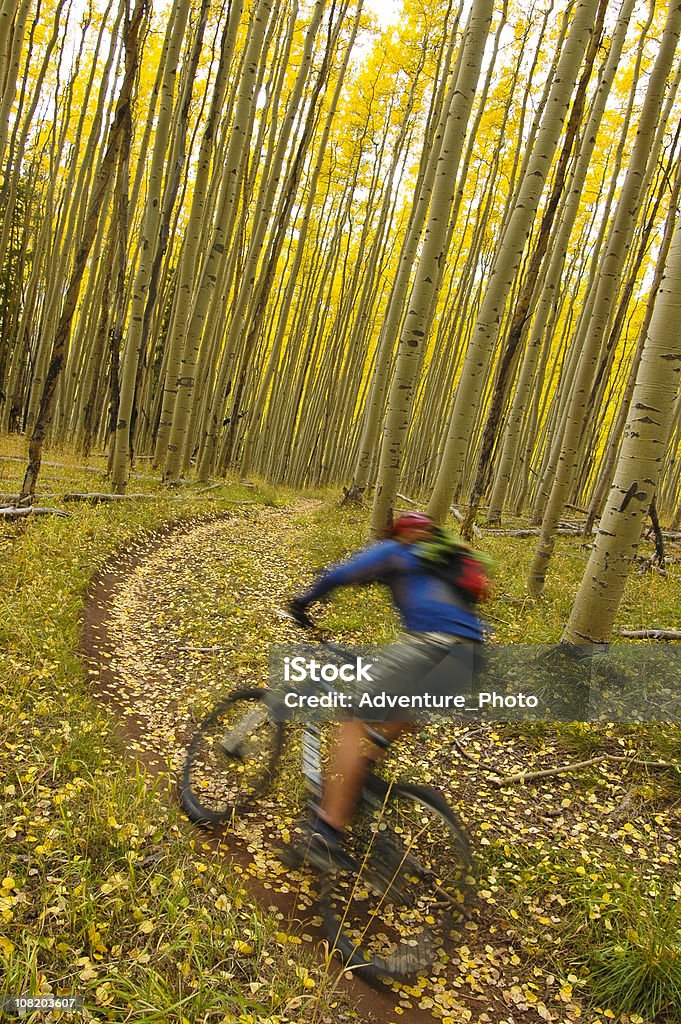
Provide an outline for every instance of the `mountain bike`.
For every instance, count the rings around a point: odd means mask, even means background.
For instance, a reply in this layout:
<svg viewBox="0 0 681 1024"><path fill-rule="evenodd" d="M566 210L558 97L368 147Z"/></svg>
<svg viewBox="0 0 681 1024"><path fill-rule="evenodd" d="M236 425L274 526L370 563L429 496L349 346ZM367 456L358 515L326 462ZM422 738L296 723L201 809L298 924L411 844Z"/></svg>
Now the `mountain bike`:
<svg viewBox="0 0 681 1024"><path fill-rule="evenodd" d="M319 895L323 927L333 952L341 957L345 965L367 977L402 978L428 969L438 949L467 914L467 903L472 890L470 843L465 831L443 795L431 786L387 781L370 770L345 847L357 869L350 870L331 869L320 874ZM273 780L293 724L285 721L284 694L260 687L233 691L208 714L190 742L179 785L180 802L189 819L202 826L212 827L228 824L234 816L251 809ZM312 723L301 723L301 771L313 800L321 796L324 728ZM336 694L330 683L311 681L289 689L297 694ZM319 645L326 655L347 659L348 652L326 641ZM367 736L378 746L386 746L382 735L366 725Z"/></svg>

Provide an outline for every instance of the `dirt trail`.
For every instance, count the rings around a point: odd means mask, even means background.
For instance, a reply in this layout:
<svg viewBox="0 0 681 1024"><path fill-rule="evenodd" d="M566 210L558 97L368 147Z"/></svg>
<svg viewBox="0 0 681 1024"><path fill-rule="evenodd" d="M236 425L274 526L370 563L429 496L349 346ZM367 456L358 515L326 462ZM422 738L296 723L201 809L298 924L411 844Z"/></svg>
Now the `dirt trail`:
<svg viewBox="0 0 681 1024"><path fill-rule="evenodd" d="M275 613L286 597L310 574L310 566L300 563L299 536L320 503L300 499L292 508L249 507L218 520L164 532L108 565L93 584L84 616L83 646L91 666L91 683L94 693L115 712L129 754L166 783L168 796L174 799L174 781L197 722L219 695L239 685L261 685L266 677L268 645L298 639ZM356 978L341 981L366 1020L433 1024L433 1020L491 1022L539 1021L532 1008L508 1005L505 980L491 962L488 978L471 985L463 982L473 963L469 946L461 943L457 949L443 951L426 978L372 988ZM294 934L296 942L316 943L320 937L311 877L286 871L273 854L299 810L289 781L216 841L221 854L230 857L262 907L280 918L283 931Z"/></svg>

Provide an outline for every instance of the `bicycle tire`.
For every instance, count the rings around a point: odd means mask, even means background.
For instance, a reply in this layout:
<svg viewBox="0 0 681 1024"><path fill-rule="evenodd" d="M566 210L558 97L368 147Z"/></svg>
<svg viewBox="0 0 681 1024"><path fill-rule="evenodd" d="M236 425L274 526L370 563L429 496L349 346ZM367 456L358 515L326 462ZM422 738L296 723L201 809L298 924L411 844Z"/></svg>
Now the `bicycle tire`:
<svg viewBox="0 0 681 1024"><path fill-rule="evenodd" d="M438 791L421 785L397 784L391 787L373 780L370 795L374 808L362 802L347 848L361 868L358 872L329 872L322 878L322 918L332 951L341 957L346 967L368 978L403 978L425 971L432 963L437 949L449 938L454 921L463 919L472 889L470 840L448 803Z"/></svg>
<svg viewBox="0 0 681 1024"><path fill-rule="evenodd" d="M227 699L216 706L202 722L190 743L179 782L179 797L182 808L190 819L197 824L210 826L224 824L235 814L247 809L265 790L270 783L282 750L284 725L273 720L269 706L265 702L266 689L244 689L230 694Z"/></svg>

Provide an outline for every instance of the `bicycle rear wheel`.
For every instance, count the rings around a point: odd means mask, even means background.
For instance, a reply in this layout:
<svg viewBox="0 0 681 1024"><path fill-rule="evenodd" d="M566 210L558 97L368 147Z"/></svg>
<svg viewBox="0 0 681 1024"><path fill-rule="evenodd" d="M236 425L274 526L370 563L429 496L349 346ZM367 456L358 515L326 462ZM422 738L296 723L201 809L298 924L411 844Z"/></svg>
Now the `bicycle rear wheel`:
<svg viewBox="0 0 681 1024"><path fill-rule="evenodd" d="M322 904L325 927L333 948L348 966L365 976L402 978L426 970L434 960L438 948L448 940L455 926L466 916L466 904L472 891L471 858L468 837L448 804L436 790L414 785L381 786L380 780L372 781L371 805L362 805L347 846L359 867L357 872L331 872L322 880Z"/></svg>
<svg viewBox="0 0 681 1024"><path fill-rule="evenodd" d="M281 752L284 728L282 723L274 721L270 709L265 700L266 691L261 689L235 691L203 720L189 746L179 785L180 803L190 819L198 824L209 825L226 823L234 813L245 809L268 787Z"/></svg>

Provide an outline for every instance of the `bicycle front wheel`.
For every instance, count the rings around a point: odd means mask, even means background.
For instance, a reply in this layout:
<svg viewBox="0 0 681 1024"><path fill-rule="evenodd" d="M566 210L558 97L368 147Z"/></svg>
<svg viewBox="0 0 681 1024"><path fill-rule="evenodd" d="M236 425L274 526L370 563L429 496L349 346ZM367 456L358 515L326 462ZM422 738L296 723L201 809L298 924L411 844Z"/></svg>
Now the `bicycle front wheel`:
<svg viewBox="0 0 681 1024"><path fill-rule="evenodd" d="M380 790L375 779L370 804L361 806L348 848L358 866L357 872L331 872L323 880L323 911L325 927L333 948L349 968L358 970L363 976L401 978L425 971L433 962L438 948L447 943L467 913L466 907L472 888L470 845L466 833L446 801L435 789L413 785L397 785Z"/></svg>
<svg viewBox="0 0 681 1024"><path fill-rule="evenodd" d="M214 709L201 724L190 744L179 784L180 803L191 821L204 825L225 824L234 814L246 809L267 787L270 782L282 749L284 727L282 723L274 721L271 710L265 700L265 689L235 691Z"/></svg>

